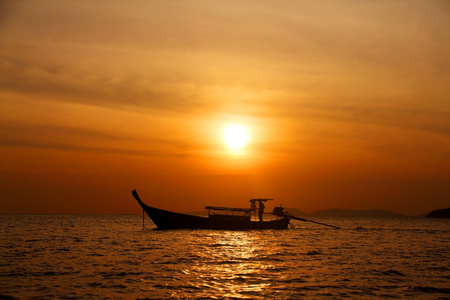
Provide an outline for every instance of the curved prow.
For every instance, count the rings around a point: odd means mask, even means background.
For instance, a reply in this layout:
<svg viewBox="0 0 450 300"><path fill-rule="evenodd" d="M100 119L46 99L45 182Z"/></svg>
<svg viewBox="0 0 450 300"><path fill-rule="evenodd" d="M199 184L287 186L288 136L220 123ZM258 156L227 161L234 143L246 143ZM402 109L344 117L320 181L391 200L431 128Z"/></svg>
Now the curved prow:
<svg viewBox="0 0 450 300"><path fill-rule="evenodd" d="M141 206L143 208L147 206L147 205L143 203L139 197L139 195L138 195L136 190L134 189L132 192L133 197L136 199Z"/></svg>

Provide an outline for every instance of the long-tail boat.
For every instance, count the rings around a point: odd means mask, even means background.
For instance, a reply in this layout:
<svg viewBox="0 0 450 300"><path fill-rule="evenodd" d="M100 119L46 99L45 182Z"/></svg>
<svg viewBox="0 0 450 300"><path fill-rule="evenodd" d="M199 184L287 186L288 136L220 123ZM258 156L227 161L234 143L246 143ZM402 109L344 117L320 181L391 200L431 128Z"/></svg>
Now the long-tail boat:
<svg viewBox="0 0 450 300"><path fill-rule="evenodd" d="M142 202L135 189L131 193L145 212L151 219L158 229L207 229L230 230L249 230L272 229L287 229L291 218L282 213L282 207L276 207L273 213L277 219L265 221L256 221L252 220L251 215L256 212L254 202L258 201L261 203L271 199L253 199L249 201L253 203L251 208L236 208L207 206L204 208L208 210L208 217L191 215L173 212L156 208L149 206Z"/></svg>

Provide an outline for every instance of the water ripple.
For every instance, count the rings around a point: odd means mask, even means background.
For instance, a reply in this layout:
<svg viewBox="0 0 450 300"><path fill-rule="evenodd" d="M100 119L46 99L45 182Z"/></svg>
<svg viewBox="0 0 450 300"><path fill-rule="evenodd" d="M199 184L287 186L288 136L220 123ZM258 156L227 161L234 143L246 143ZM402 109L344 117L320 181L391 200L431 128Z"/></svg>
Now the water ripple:
<svg viewBox="0 0 450 300"><path fill-rule="evenodd" d="M450 238L450 223L443 221L420 219L328 219L323 222L339 225L343 230L335 230L297 222L296 229L281 231L256 231L240 232L197 230L158 231L150 228L140 229L142 221L140 216L0 216L2 243L0 247L0 299L46 298L71 299L123 299L219 299L316 298L425 298L448 299L450 292L449 244Z"/></svg>

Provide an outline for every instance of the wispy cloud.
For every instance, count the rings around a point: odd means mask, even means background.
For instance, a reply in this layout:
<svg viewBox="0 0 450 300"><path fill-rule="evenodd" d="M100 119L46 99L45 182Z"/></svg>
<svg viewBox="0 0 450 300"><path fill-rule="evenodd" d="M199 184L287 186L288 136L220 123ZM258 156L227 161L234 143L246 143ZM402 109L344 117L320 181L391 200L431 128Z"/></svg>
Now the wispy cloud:
<svg viewBox="0 0 450 300"><path fill-rule="evenodd" d="M369 158L374 159L372 171L386 164L407 177L413 166L429 167L430 173L442 174L437 165L448 166L450 123L450 66L449 5L447 1L294 1L290 2L270 1L189 1L177 2L145 1L63 1L44 0L40 1L0 1L0 149L4 157L15 155L16 148L22 153L40 153L29 157L49 158L43 152L63 151L65 160L73 153L85 155L83 162L95 164L90 157L111 154L148 159L177 174L177 165L165 165L171 158L184 158L190 169L182 170L187 175L203 159L206 174L239 174L243 170L231 168L244 162L229 165L220 157L220 123L238 120L253 128L251 154L266 165L311 163L310 167L334 175L331 165L341 166L340 161L360 163L359 173L371 177L364 168ZM283 166L280 174L296 175L297 169ZM287 190L298 190L295 182ZM333 183L339 186L342 182L333 178ZM0 163L15 167L4 159Z"/></svg>

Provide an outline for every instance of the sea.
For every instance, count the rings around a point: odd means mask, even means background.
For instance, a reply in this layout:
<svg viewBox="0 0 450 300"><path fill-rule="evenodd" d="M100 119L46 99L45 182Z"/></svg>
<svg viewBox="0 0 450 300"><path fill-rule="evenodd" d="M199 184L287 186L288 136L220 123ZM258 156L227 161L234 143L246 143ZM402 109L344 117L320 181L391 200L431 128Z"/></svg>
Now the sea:
<svg viewBox="0 0 450 300"><path fill-rule="evenodd" d="M310 218L312 220L341 227L336 229L310 222L292 221L294 228L283 230L228 231L200 230L157 230L149 218L143 222L141 215L1 215L0 220L0 299L305 299L450 299L450 219L397 218Z"/></svg>

